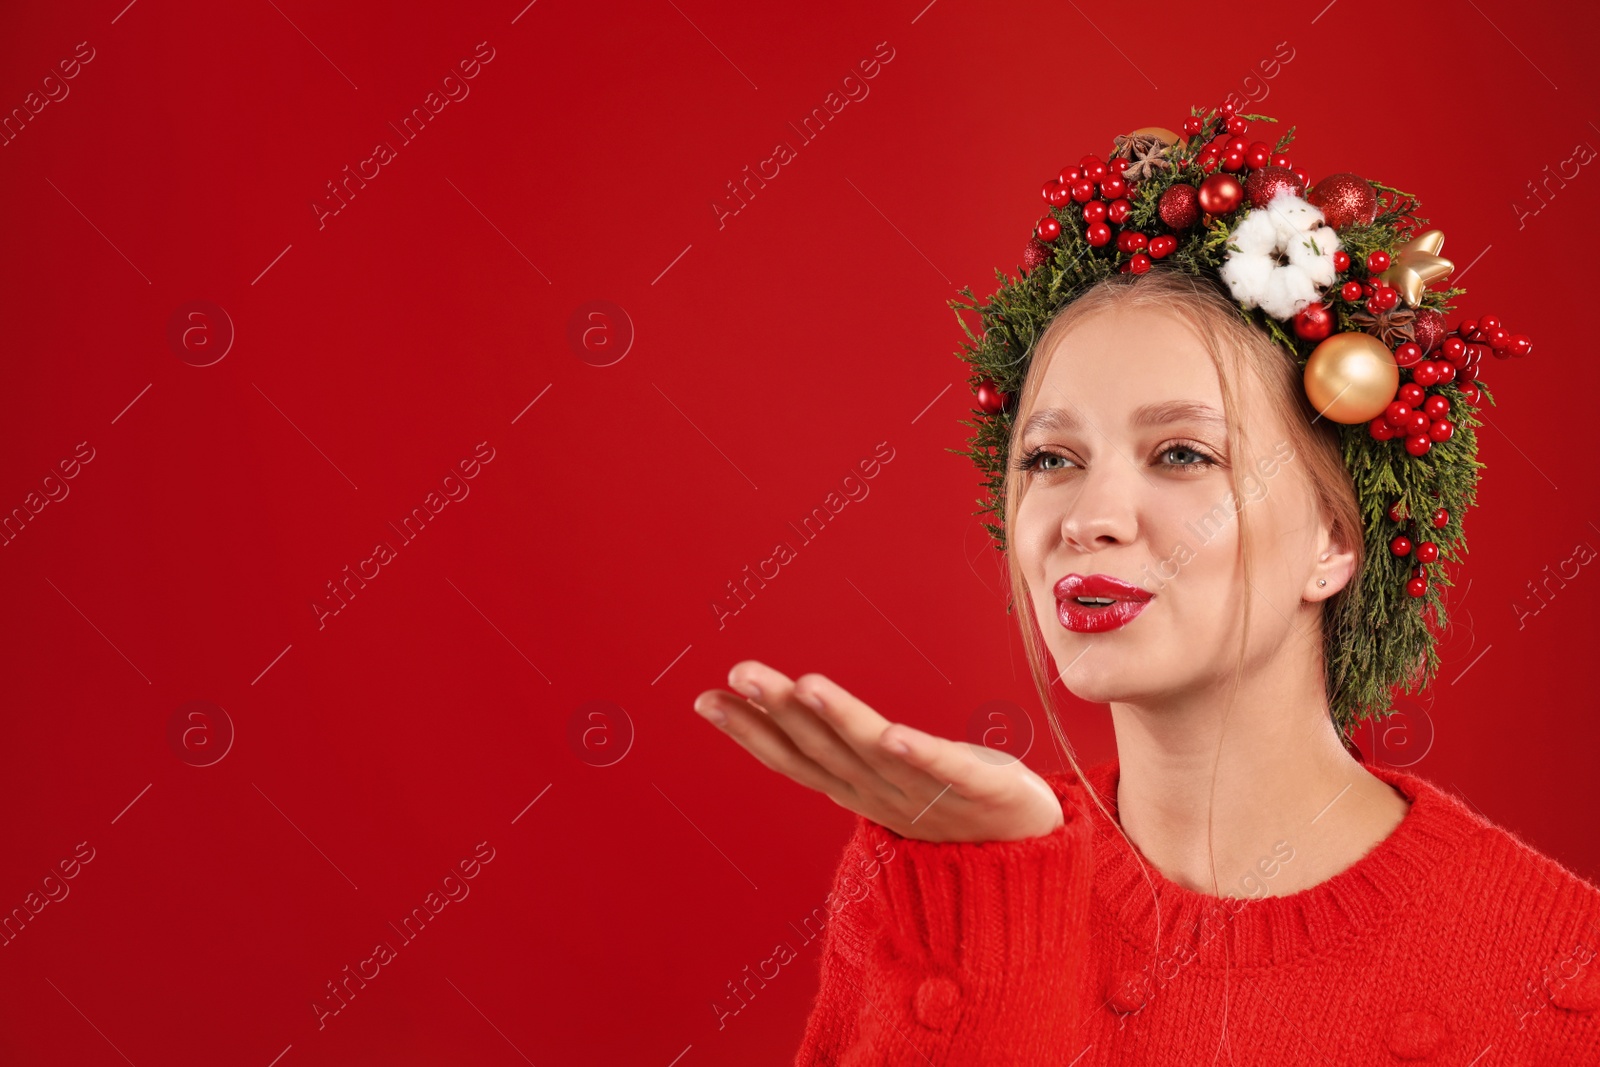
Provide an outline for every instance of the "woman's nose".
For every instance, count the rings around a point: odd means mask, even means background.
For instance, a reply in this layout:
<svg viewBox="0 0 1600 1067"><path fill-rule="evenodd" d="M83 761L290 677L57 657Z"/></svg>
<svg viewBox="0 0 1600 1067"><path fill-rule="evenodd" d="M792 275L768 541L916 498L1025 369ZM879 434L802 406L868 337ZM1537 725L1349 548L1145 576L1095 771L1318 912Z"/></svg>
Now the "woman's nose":
<svg viewBox="0 0 1600 1067"><path fill-rule="evenodd" d="M1143 474L1133 463L1114 453L1110 458L1092 466L1076 481L1072 495L1064 504L1060 528L1063 541L1076 550L1087 552L1132 541L1137 535L1137 509L1144 487Z"/></svg>

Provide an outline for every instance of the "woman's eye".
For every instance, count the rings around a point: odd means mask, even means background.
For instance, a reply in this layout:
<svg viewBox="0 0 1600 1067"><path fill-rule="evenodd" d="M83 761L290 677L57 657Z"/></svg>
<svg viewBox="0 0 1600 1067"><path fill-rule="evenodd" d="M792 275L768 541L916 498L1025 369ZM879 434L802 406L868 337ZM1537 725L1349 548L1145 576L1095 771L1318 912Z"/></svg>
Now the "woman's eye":
<svg viewBox="0 0 1600 1067"><path fill-rule="evenodd" d="M1179 444L1169 446L1161 452L1161 456L1171 456L1176 453L1181 457L1180 461L1167 465L1183 467L1211 465L1213 461L1206 455L1195 449L1188 446Z"/></svg>

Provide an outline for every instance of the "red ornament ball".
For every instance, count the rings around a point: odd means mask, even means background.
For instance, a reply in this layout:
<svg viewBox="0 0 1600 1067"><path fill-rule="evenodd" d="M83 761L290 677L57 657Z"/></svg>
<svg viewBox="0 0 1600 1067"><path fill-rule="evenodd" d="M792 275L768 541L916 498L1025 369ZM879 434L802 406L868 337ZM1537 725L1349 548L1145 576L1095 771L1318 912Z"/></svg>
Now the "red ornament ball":
<svg viewBox="0 0 1600 1067"><path fill-rule="evenodd" d="M1050 259L1051 249L1036 238L1029 241L1023 252L1022 263L1024 273L1030 272Z"/></svg>
<svg viewBox="0 0 1600 1067"><path fill-rule="evenodd" d="M1306 196L1309 202L1321 210L1327 223L1337 230L1355 223L1370 224L1376 216L1377 202L1376 192L1372 185L1359 175L1341 172L1322 179Z"/></svg>
<svg viewBox="0 0 1600 1067"><path fill-rule="evenodd" d="M1226 215L1237 209L1244 200L1244 187L1233 174L1221 173L1213 173L1202 182L1197 193L1197 199L1202 210L1211 215Z"/></svg>
<svg viewBox="0 0 1600 1067"><path fill-rule="evenodd" d="M1443 341L1445 332L1445 319L1442 313L1432 309L1418 309L1415 314L1413 322L1415 340L1425 354L1431 352Z"/></svg>
<svg viewBox="0 0 1600 1067"><path fill-rule="evenodd" d="M1198 192L1195 186L1180 182L1168 188L1161 196L1158 209L1162 222L1174 231L1180 232L1193 226L1200 220L1200 210L1198 202Z"/></svg>
<svg viewBox="0 0 1600 1067"><path fill-rule="evenodd" d="M1327 338L1331 332L1334 322L1332 313L1325 305L1318 303L1309 306L1294 316L1293 328L1297 337L1307 340L1321 340Z"/></svg>
<svg viewBox="0 0 1600 1067"><path fill-rule="evenodd" d="M1003 409L1007 399L1005 394L1001 393L991 379L985 378L979 385L976 392L976 399L981 410L987 414L995 414Z"/></svg>
<svg viewBox="0 0 1600 1067"><path fill-rule="evenodd" d="M1246 198L1252 207L1265 207L1275 196L1286 192L1296 196L1303 196L1304 187L1289 169L1269 166L1251 172L1245 183Z"/></svg>

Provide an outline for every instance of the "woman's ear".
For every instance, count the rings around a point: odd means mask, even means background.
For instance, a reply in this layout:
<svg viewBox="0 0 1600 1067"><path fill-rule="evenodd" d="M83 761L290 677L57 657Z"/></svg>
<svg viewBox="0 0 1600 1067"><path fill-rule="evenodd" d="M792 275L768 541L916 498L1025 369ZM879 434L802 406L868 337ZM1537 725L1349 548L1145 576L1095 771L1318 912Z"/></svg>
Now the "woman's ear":
<svg viewBox="0 0 1600 1067"><path fill-rule="evenodd" d="M1325 524L1320 532L1317 559L1302 595L1304 600L1313 603L1320 602L1336 594L1350 582L1354 576L1356 556L1352 549L1345 547L1344 538L1334 537Z"/></svg>

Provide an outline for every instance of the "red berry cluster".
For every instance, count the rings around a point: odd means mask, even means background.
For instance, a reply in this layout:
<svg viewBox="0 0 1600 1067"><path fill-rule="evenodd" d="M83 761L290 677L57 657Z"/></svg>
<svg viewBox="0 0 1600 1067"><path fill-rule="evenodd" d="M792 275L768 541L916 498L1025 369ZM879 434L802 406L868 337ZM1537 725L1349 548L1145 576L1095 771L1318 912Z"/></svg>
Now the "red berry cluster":
<svg viewBox="0 0 1600 1067"><path fill-rule="evenodd" d="M1243 135L1248 131L1249 123L1241 116L1237 115L1234 104L1225 102L1217 110L1225 120L1223 128L1199 154L1198 162L1208 174L1218 169L1228 172L1236 172L1247 168L1253 171L1270 166L1283 168L1293 174L1303 189L1309 186L1309 175L1302 169L1294 166L1288 156L1274 153L1271 145L1261 141L1247 142ZM1204 119L1192 117L1183 122L1183 133L1190 137L1199 136L1205 127Z"/></svg>
<svg viewBox="0 0 1600 1067"><path fill-rule="evenodd" d="M1396 309L1400 300L1400 292L1377 276L1389 268L1391 261L1389 253L1379 250L1369 254L1365 262L1367 277L1365 281L1353 278L1342 283L1338 290L1339 298L1348 304L1362 304L1368 313L1375 317ZM1299 312L1292 321L1294 332L1300 339L1321 341L1332 333L1335 321L1332 309L1323 303L1316 303ZM1351 267L1352 259L1345 250L1336 250L1333 257L1336 272L1343 274Z"/></svg>
<svg viewBox="0 0 1600 1067"><path fill-rule="evenodd" d="M1468 404L1476 405L1481 394L1473 378L1485 354L1491 352L1498 358L1520 357L1531 353L1532 340L1525 334L1508 334L1496 316L1488 315L1464 322L1436 346L1440 358L1428 359L1429 350L1414 342L1403 343L1393 350L1397 365L1410 377L1398 389L1395 399L1382 414L1369 423L1369 435L1377 441L1401 439L1410 456L1426 455L1434 443L1448 441L1454 434L1454 425L1449 419L1450 401L1439 392L1428 396L1426 389L1463 378L1457 389Z"/></svg>
<svg viewBox="0 0 1600 1067"><path fill-rule="evenodd" d="M1392 538L1389 545L1391 553L1398 557L1412 556L1415 562L1406 587L1408 594L1413 597L1420 597L1426 594L1428 586L1426 565L1436 562L1440 556L1437 543L1420 539L1416 523L1408 519L1401 501L1392 502L1387 512L1388 518L1394 522L1404 524L1406 532ZM1437 529L1443 529L1449 522L1449 512L1442 507L1435 510L1431 518L1431 525Z"/></svg>
<svg viewBox="0 0 1600 1067"><path fill-rule="evenodd" d="M1042 189L1042 196L1053 209L1080 203L1087 243L1095 248L1110 244L1114 235L1113 226L1120 226L1132 211L1134 191L1122 174L1132 161L1119 157L1103 160L1093 155L1085 155L1076 166L1063 170L1057 179L1046 182ZM1153 258L1160 258L1176 248L1176 239L1150 238L1140 232L1115 233L1118 250L1129 255L1122 268L1137 273L1148 272ZM1060 235L1060 223L1048 214L1038 222L1035 233L1043 242L1054 242Z"/></svg>

